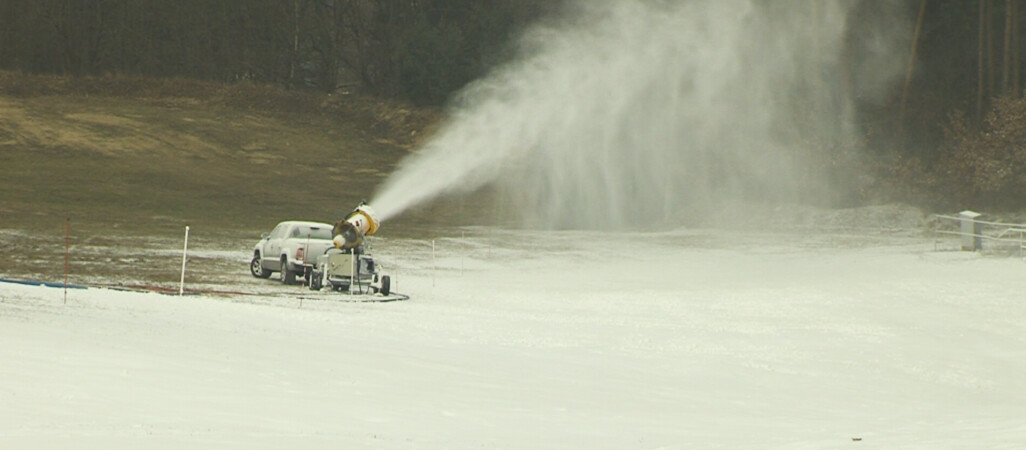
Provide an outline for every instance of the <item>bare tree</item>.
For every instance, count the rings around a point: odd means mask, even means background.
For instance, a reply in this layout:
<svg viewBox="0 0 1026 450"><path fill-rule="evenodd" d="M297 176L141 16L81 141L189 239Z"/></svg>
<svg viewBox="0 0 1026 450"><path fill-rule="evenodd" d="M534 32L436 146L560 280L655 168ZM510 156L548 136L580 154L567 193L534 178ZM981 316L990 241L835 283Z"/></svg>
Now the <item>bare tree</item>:
<svg viewBox="0 0 1026 450"><path fill-rule="evenodd" d="M984 87L985 53L986 47L985 42L987 22L986 18L987 12L987 0L979 0L979 15L978 38L978 62L977 85L976 114L977 121L982 120L983 112Z"/></svg>
<svg viewBox="0 0 1026 450"><path fill-rule="evenodd" d="M1010 92L1010 74L1012 51L1011 52L1012 34L1012 25L1013 19L1012 14L1014 6L1012 0L1005 0L1006 7L1005 16L1004 36L1002 74L1002 92L1006 93Z"/></svg>
<svg viewBox="0 0 1026 450"><path fill-rule="evenodd" d="M912 78L913 70L915 66L916 57L920 39L923 21L925 15L927 4L927 0L921 0L907 66L905 80L902 92L898 122L899 136L903 135L904 131L904 120L908 97L908 93Z"/></svg>
<svg viewBox="0 0 1026 450"><path fill-rule="evenodd" d="M1015 0L1010 0L1012 5L1012 10L1011 14L1012 18L1011 34L1012 34L1011 50L1012 80L1012 93L1018 97L1020 89L1019 79L1020 67L1019 58L1020 60L1019 50L1020 42L1018 28L1019 30L1019 2Z"/></svg>

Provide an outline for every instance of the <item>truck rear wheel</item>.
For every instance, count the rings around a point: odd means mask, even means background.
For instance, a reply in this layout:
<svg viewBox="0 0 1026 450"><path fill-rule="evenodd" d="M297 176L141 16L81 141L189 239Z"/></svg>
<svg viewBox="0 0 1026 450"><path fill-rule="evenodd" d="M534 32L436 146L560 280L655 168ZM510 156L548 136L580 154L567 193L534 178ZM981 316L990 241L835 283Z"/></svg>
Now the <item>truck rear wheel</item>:
<svg viewBox="0 0 1026 450"><path fill-rule="evenodd" d="M386 296L390 294L390 278L387 274L381 277L381 285L380 290L381 294Z"/></svg>
<svg viewBox="0 0 1026 450"><path fill-rule="evenodd" d="M282 258L280 268L280 280L283 284L288 285L295 284L296 274L292 272L288 269L288 264L286 258Z"/></svg>

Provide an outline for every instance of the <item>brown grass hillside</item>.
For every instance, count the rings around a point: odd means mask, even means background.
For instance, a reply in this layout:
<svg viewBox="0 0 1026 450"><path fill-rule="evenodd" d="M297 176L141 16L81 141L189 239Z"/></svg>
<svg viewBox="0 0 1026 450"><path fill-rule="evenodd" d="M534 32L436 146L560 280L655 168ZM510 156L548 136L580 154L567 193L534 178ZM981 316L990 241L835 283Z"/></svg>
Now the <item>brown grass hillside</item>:
<svg viewBox="0 0 1026 450"><path fill-rule="evenodd" d="M292 92L268 86L245 83L225 85L178 79L162 80L131 77L74 78L0 73L0 229L16 230L62 228L67 217L80 229L118 228L124 234L142 234L177 229L186 224L217 229L262 230L283 219L336 220L360 200L371 196L375 188L438 119L438 113L373 99Z"/></svg>

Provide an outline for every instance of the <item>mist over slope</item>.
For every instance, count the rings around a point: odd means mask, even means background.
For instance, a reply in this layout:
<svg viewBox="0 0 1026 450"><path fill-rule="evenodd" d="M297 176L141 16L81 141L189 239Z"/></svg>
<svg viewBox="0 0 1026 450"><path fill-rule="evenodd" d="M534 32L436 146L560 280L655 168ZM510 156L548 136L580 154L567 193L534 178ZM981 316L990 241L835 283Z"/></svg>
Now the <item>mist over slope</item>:
<svg viewBox="0 0 1026 450"><path fill-rule="evenodd" d="M521 57L465 89L454 104L450 122L383 184L373 203L385 220L443 194L472 191L486 185L495 185L521 213L526 224L542 227L621 228L641 218L650 223L680 223L725 203L822 201L838 184L812 169L818 150L852 141L852 87L867 96L887 85L901 69L900 58L894 58L905 22L897 2L879 3L881 25L859 23L874 38L853 54L846 39L854 2L837 0L805 3L700 0L687 2L611 1L578 2L565 16L536 27L522 39ZM854 77L844 72L844 57L858 59L847 63L861 68Z"/></svg>

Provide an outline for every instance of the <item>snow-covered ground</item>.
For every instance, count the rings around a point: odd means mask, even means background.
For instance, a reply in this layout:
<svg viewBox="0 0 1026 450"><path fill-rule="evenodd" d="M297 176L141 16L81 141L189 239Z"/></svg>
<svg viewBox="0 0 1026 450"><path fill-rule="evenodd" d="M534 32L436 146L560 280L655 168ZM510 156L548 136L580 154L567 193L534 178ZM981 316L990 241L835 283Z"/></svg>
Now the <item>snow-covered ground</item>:
<svg viewBox="0 0 1026 450"><path fill-rule="evenodd" d="M777 447L800 448L1022 448L1026 441L1026 262L1016 257L999 257L935 249L931 238L873 233L759 234L685 231L647 234L515 232L475 228L468 237L437 240L433 259L430 241L381 239L375 246L378 258L409 302L351 303L342 295L311 299L301 287L278 287L245 274L246 249L225 251L222 257L239 259L238 288L257 286L268 295L183 297L97 289L65 290L0 283L0 448L147 448L628 448Z"/></svg>

